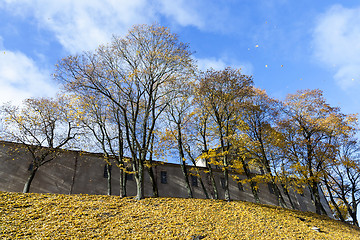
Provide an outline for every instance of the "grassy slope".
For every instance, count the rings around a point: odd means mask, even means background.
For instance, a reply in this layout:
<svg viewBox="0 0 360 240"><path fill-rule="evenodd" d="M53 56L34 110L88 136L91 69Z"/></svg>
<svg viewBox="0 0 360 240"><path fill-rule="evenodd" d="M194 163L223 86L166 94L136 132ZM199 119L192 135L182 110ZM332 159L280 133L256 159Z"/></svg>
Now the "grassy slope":
<svg viewBox="0 0 360 240"><path fill-rule="evenodd" d="M132 239L142 238L177 239L190 239L198 237L206 239L360 239L360 230L325 217L314 214L288 210L270 206L238 201L228 202L216 200L161 198L149 198L139 201L128 198L121 199L115 196L71 195L6 193L0 191L0 239L119 239L123 238ZM314 231L311 227L319 227L321 232Z"/></svg>

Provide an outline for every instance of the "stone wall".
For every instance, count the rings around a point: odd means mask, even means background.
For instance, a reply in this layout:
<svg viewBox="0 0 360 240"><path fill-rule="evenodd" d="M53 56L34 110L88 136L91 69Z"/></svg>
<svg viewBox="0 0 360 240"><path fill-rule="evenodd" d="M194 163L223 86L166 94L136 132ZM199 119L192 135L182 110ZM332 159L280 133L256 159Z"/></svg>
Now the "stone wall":
<svg viewBox="0 0 360 240"><path fill-rule="evenodd" d="M107 179L104 173L106 164L103 158L102 154L86 153L75 151L62 151L56 159L40 167L30 187L30 192L45 193L74 194L107 194ZM0 142L0 191L4 191L21 192L29 174L29 168L31 161L31 157L26 149L22 145L9 142ZM180 165L171 163L158 162L153 170L156 178L160 197L187 197L187 194ZM304 211L315 211L311 198L311 194L309 189L305 189L305 193L301 195L291 190L289 191L292 201L297 209ZM250 187L246 185L239 186L237 182L230 178L229 186L231 199L235 200L254 201ZM277 205L277 198L270 190L267 184L260 184L259 189L259 195L261 203L266 204ZM114 161L112 164L112 195L119 195L120 190L119 183L120 173ZM193 180L190 176L190 182L195 198L205 198L198 178ZM224 199L224 191L221 184L222 171L214 169L214 174L220 199ZM212 188L210 182L204 168L198 167L207 191L211 196ZM128 196L132 196L136 195L136 184L134 179L129 177L127 183L127 192ZM149 175L145 171L145 196L152 196L152 190ZM322 202L329 216L331 216L331 212L326 199L322 195ZM283 194L286 204L290 209L289 199ZM245 176L237 175L241 179L245 179ZM190 171L194 167L189 167Z"/></svg>

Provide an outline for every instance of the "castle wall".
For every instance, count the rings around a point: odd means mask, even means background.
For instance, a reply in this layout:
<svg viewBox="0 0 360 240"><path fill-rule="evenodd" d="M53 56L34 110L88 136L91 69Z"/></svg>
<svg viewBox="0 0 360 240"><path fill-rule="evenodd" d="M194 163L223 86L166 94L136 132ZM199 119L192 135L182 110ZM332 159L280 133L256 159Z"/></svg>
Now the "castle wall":
<svg viewBox="0 0 360 240"><path fill-rule="evenodd" d="M106 164L101 154L84 153L75 151L62 151L56 159L40 167L30 187L30 192L45 193L74 194L107 194L107 179L104 175L104 168ZM26 149L20 144L5 142L0 142L0 191L4 191L21 192L30 173L28 169L31 162L31 157ZM157 162L157 165L153 168L156 179L160 197L187 197L187 193L181 169L179 164ZM239 187L238 182L229 177L229 187L231 199L255 202L249 185L245 184ZM293 203L297 209L304 211L316 211L311 200L311 194L308 188L306 188L303 196L289 189L289 193ZM266 204L277 205L278 201L276 195L271 193L267 184L260 184L258 191L261 203ZM112 162L112 195L119 195L120 191L119 182L120 172L115 162ZM190 177L189 181L195 198L205 198L199 179L193 180L194 177ZM214 175L220 199L224 199L224 190L221 183L222 182L223 174L220 170L214 169ZM211 197L213 194L211 183L208 175L204 172L205 168L198 168L208 193ZM127 181L127 196L136 196L136 184L135 179L130 177ZM144 181L145 191L145 196L152 196L152 187L148 173L145 171ZM326 200L322 194L322 202L330 217L331 212ZM284 193L281 186L278 187L282 192L286 203L289 208L291 207L288 197ZM195 173L193 166L188 168L191 173ZM245 179L244 175L236 175L241 179Z"/></svg>

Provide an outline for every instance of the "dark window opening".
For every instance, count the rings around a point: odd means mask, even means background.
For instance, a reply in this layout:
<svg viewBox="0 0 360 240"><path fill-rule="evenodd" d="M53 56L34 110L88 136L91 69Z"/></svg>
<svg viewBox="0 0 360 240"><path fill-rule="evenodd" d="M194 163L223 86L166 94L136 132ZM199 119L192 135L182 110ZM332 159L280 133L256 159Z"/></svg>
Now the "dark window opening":
<svg viewBox="0 0 360 240"><path fill-rule="evenodd" d="M126 180L129 181L133 181L134 179L134 174L130 173L125 173Z"/></svg>
<svg viewBox="0 0 360 240"><path fill-rule="evenodd" d="M268 183L268 187L269 191L271 194L275 194L274 189L275 186L271 183Z"/></svg>
<svg viewBox="0 0 360 240"><path fill-rule="evenodd" d="M161 183L163 184L167 184L167 172L165 171L161 171Z"/></svg>
<svg viewBox="0 0 360 240"><path fill-rule="evenodd" d="M264 171L262 167L260 167L260 173L263 174L264 174Z"/></svg>
<svg viewBox="0 0 360 240"><path fill-rule="evenodd" d="M212 184L211 177L210 173L206 173L206 180L208 185L211 186Z"/></svg>
<svg viewBox="0 0 360 240"><path fill-rule="evenodd" d="M33 169L33 163L30 163L28 167L28 171L32 171Z"/></svg>
<svg viewBox="0 0 360 240"><path fill-rule="evenodd" d="M111 174L112 166L107 164L104 166L104 168L103 177L106 178L110 177L108 175L108 171L107 170L109 167L109 171Z"/></svg>
<svg viewBox="0 0 360 240"><path fill-rule="evenodd" d="M198 181L197 176L191 176L191 180L192 186L193 186L197 187L198 185Z"/></svg>
<svg viewBox="0 0 360 240"><path fill-rule="evenodd" d="M225 189L225 178L220 178L221 187L224 189Z"/></svg>
<svg viewBox="0 0 360 240"><path fill-rule="evenodd" d="M130 173L132 172L132 168L130 167L126 167L126 172L124 172L125 174L125 179L128 181L134 181L134 173Z"/></svg>
<svg viewBox="0 0 360 240"><path fill-rule="evenodd" d="M241 182L238 182L238 187L239 191L244 191L244 190L243 186Z"/></svg>

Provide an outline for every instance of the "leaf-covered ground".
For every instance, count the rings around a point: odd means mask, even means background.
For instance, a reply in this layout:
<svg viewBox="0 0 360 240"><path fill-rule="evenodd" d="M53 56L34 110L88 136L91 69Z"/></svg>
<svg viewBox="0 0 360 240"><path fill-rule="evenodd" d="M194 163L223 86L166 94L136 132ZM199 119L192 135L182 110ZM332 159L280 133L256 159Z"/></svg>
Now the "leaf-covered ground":
<svg viewBox="0 0 360 240"><path fill-rule="evenodd" d="M238 201L227 202L218 200L163 198L149 198L139 201L129 198L121 198L114 196L84 195L28 194L0 192L0 239L7 239L275 239L360 239L360 229L314 214L288 210L281 208ZM314 226L320 230L313 230Z"/></svg>

